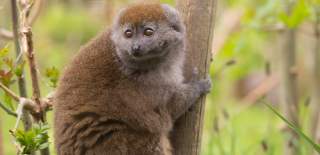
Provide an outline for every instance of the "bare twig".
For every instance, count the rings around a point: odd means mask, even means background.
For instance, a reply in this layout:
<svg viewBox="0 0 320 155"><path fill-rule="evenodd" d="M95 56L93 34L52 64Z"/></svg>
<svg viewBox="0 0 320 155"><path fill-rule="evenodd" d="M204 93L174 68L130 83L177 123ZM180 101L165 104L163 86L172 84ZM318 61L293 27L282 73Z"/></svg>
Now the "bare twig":
<svg viewBox="0 0 320 155"><path fill-rule="evenodd" d="M7 87L3 84L1 82L0 84L0 88L4 90L4 92L5 92L12 97L15 101L19 102L20 98L21 97L17 95Z"/></svg>
<svg viewBox="0 0 320 155"><path fill-rule="evenodd" d="M20 37L19 32L19 13L17 5L17 0L11 0L11 1L12 21L14 38L13 37L14 41L16 50L16 56L17 58L16 63L19 64L23 63L23 60L21 56L22 54L21 48L19 40ZM24 70L22 70L22 72L21 76L18 77L18 83L19 93L21 97L27 97L27 92L25 79L24 74ZM24 125L24 129L27 131L31 129L32 125L32 121L28 112L24 111L22 115L22 120Z"/></svg>
<svg viewBox="0 0 320 155"><path fill-rule="evenodd" d="M30 25L28 21L29 14L32 7L32 3L29 1L20 1L22 7L21 14L21 31L22 33L21 42L23 49L23 50L27 57L29 63L29 67L31 78L33 94L33 100L39 109L38 114L35 118L37 122L46 122L46 113L45 109L43 109L41 100L41 96L38 77L38 73L36 64L35 59L33 44L32 33ZM45 149L40 150L41 155L49 155L50 153L49 148L45 148Z"/></svg>
<svg viewBox="0 0 320 155"><path fill-rule="evenodd" d="M17 117L17 114L8 108L1 102L0 103L0 108L2 108L7 114L12 116Z"/></svg>
<svg viewBox="0 0 320 155"><path fill-rule="evenodd" d="M12 40L13 38L13 33L10 31L3 28L0 28L0 38L4 39L5 40Z"/></svg>
<svg viewBox="0 0 320 155"><path fill-rule="evenodd" d="M33 25L37 19L38 18L43 6L44 2L43 0L36 0L33 8L35 8L31 10L29 14L28 12L28 17L27 19L28 25ZM15 40L15 34L13 34L17 32L12 32L3 28L0 28L0 39L9 40ZM18 25L18 19L16 15L18 10L17 9L13 9L12 12L13 17L14 17L13 21L13 25ZM11 4L15 3L13 6L16 7L16 2L18 0L11 0L12 3ZM15 26L13 31L18 30ZM19 34L18 32L17 34Z"/></svg>
<svg viewBox="0 0 320 155"><path fill-rule="evenodd" d="M41 107L40 93L40 89L38 81L38 77L36 64L34 58L33 44L31 28L29 27L30 28L25 28L22 33L23 33L23 37L25 49L29 63L29 67L31 76L33 93L33 99L38 106ZM41 116L40 120L44 121L42 114L40 114Z"/></svg>
<svg viewBox="0 0 320 155"><path fill-rule="evenodd" d="M264 80L252 91L247 94L242 100L246 103L250 103L250 104L254 103L261 98L266 94L272 89L276 86L278 85L279 81L280 80L273 75L268 77Z"/></svg>
<svg viewBox="0 0 320 155"><path fill-rule="evenodd" d="M44 4L44 1L42 0L36 0L32 10L30 10L30 13L29 13L27 21L29 25L33 25L36 20L39 16L41 11Z"/></svg>
<svg viewBox="0 0 320 155"><path fill-rule="evenodd" d="M6 93L14 99L15 101L20 102L22 100L24 100L26 102L26 106L25 106L27 110L28 110L32 113L34 114L39 113L41 108L35 104L36 103L31 100L23 97L21 97L16 94L11 90L3 84L1 82L0 84L0 88L3 89L5 93Z"/></svg>
<svg viewBox="0 0 320 155"><path fill-rule="evenodd" d="M55 94L54 90L53 92L51 92L43 99L42 100L42 104L41 104L43 109L47 110L47 111L52 109L53 103L53 98Z"/></svg>

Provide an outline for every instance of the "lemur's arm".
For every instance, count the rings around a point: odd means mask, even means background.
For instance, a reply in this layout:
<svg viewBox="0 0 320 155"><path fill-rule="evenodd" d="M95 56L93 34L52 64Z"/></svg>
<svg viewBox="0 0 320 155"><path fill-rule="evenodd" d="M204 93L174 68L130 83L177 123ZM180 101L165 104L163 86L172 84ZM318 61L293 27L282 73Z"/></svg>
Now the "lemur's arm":
<svg viewBox="0 0 320 155"><path fill-rule="evenodd" d="M196 101L200 96L209 92L211 87L211 81L209 77L205 79L196 81L193 80L192 82L183 84L181 87L177 88L170 101L167 106L168 110L171 115L172 119L175 120L177 119L189 109Z"/></svg>

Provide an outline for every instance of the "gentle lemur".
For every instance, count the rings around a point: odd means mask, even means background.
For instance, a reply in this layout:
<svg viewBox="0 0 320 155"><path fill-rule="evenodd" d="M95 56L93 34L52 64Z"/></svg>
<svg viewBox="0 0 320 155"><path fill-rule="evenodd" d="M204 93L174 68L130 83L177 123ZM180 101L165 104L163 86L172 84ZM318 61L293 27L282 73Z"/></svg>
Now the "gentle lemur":
<svg viewBox="0 0 320 155"><path fill-rule="evenodd" d="M121 10L111 29L105 31L82 48L65 70L64 74L60 79L54 100L54 129L56 150L58 155L172 155L172 150L168 136L176 119L187 111L190 106L203 94L208 93L211 86L210 78L184 82L183 74L186 40L185 27L178 12L171 6L164 4L153 4L137 3Z"/></svg>

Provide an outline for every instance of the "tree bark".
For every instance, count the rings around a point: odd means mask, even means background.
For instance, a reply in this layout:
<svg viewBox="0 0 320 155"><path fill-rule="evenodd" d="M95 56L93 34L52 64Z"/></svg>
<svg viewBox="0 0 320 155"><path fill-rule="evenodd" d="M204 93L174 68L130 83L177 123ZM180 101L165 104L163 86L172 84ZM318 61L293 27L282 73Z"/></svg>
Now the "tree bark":
<svg viewBox="0 0 320 155"><path fill-rule="evenodd" d="M320 142L320 115L320 11L316 10L316 21L314 27L315 38L314 47L311 54L311 60L312 64L311 68L312 86L312 93L313 91L311 102L311 109L312 113L311 124L311 133L313 138L316 143ZM318 153L314 152L313 154L315 155Z"/></svg>
<svg viewBox="0 0 320 155"><path fill-rule="evenodd" d="M180 11L187 27L187 54L185 68L184 73L187 81L190 80L192 73L193 68L197 67L202 78L206 77L208 73L210 61L212 60L211 55L212 42L213 32L214 18L215 12L216 0L177 0L177 7ZM172 135L171 139L174 150L173 155L197 155L200 153L201 145L201 140L203 120L204 111L205 103L205 96L202 96L194 106L183 116L176 122Z"/></svg>
<svg viewBox="0 0 320 155"><path fill-rule="evenodd" d="M282 100L282 108L286 117L290 121L296 126L300 128L299 121L299 107L297 87L297 73L295 72L296 58L296 29L286 29L282 34L282 41L281 45L282 47L280 56L281 60L281 70ZM290 155L299 154L298 147L296 143L298 139L298 135L294 131L290 131L292 136L287 142L285 149L285 154Z"/></svg>

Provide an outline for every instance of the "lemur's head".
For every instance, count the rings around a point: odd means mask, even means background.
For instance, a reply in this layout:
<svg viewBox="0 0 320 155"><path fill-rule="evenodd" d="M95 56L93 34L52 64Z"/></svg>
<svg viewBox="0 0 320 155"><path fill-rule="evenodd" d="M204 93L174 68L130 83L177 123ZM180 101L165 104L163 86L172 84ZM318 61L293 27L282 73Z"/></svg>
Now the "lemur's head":
<svg viewBox="0 0 320 155"><path fill-rule="evenodd" d="M125 66L135 70L148 70L156 67L170 59L183 56L180 52L184 52L185 32L185 27L178 12L171 6L164 4L145 4L135 4L121 10L113 25L112 35L112 39L116 47L116 52L121 61Z"/></svg>

